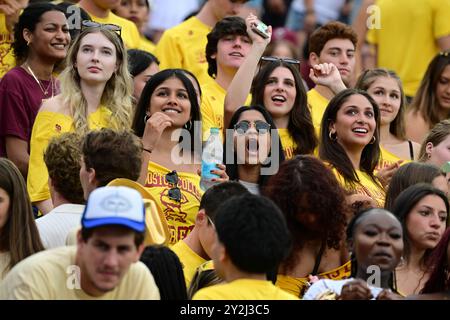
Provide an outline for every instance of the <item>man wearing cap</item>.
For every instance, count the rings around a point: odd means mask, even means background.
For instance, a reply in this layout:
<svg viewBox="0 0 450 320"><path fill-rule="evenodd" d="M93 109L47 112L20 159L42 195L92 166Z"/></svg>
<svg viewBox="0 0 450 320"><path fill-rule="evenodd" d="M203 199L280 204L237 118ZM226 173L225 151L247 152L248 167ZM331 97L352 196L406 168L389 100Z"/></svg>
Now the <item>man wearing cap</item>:
<svg viewBox="0 0 450 320"><path fill-rule="evenodd" d="M138 261L144 248L143 244L145 227L145 215L143 200L138 191L125 187L102 187L93 191L90 195L81 221L82 227L77 236L77 247L61 247L41 252L31 256L15 266L0 284L0 299L17 299L48 300L57 299L76 300L99 299L160 299L159 289L156 285L152 275L145 265Z"/></svg>

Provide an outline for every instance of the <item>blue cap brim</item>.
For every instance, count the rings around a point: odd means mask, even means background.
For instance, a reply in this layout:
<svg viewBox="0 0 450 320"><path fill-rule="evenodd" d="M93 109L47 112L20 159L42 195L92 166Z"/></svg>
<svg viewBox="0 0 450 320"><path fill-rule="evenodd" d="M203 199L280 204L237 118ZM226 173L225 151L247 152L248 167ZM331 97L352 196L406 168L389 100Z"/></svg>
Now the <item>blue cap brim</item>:
<svg viewBox="0 0 450 320"><path fill-rule="evenodd" d="M82 226L87 229L106 225L120 225L134 230L138 232L144 232L145 230L145 222L139 222L126 219L119 217L111 217L107 218L103 218L87 220L82 220Z"/></svg>

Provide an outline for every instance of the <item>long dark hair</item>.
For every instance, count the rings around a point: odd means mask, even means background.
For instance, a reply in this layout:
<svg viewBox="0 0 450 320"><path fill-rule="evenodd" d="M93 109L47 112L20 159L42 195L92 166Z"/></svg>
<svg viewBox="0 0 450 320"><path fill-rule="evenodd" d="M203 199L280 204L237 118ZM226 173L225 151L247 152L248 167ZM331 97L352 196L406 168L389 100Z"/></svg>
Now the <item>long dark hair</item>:
<svg viewBox="0 0 450 320"><path fill-rule="evenodd" d="M361 171L369 175L376 184L381 186L379 182L374 175L374 170L379 162L380 155L379 136L379 122L380 117L378 105L368 93L362 90L354 89L347 89L337 94L329 103L324 113L321 125L321 130L319 150L319 155L321 159L328 162L343 176L345 181L351 184L360 183L356 171L343 147L338 143L330 138L330 124L336 121L338 112L344 103L353 95L362 95L369 101L373 108L376 122L376 126L374 134L375 142L367 144L364 148L362 152L360 164Z"/></svg>
<svg viewBox="0 0 450 320"><path fill-rule="evenodd" d="M253 110L257 111L262 114L268 124L270 124L271 128L276 130L271 130L271 140L275 139L278 140L278 149L277 151L279 156L278 163L281 164L285 160L284 155L279 137L277 134L276 126L272 118L266 109L260 106L242 106L234 112L229 125L227 129L234 130L234 125L238 122L240 115L244 112L248 111ZM224 152L223 164L226 164L226 172L228 175L230 180L239 180L238 168L237 159L237 155L234 151L233 159L233 163L229 164L226 160L226 152ZM259 179L258 184L261 188L267 183L269 176L267 175L260 175ZM224 150L227 150L227 143L233 144L233 141L228 141L227 142L225 138ZM269 167L272 163L262 164L262 167ZM273 153L272 149L269 154L269 159Z"/></svg>
<svg viewBox="0 0 450 320"><path fill-rule="evenodd" d="M450 227L444 233L440 241L433 251L433 252L429 259L429 265L431 272L428 280L425 284L420 294L431 293L438 293L450 290L450 267L449 262L450 258L448 255L448 248L450 241Z"/></svg>
<svg viewBox="0 0 450 320"><path fill-rule="evenodd" d="M425 183L418 183L411 186L402 191L395 201L393 206L392 213L397 216L401 223L404 231L403 235L404 241L404 258L408 261L411 250L411 244L408 236L408 232L406 222L408 216L419 201L429 195L435 195L442 199L446 207L447 215L449 212L449 202L445 193L429 184ZM429 259L432 249L427 249L422 259L423 266L428 266ZM448 219L446 222L446 227L448 224Z"/></svg>
<svg viewBox="0 0 450 320"><path fill-rule="evenodd" d="M27 190L25 182L20 172L14 164L9 160L5 158L0 158L0 187L8 194L10 201L7 220L4 226L0 230L0 251L7 251L10 256L10 261L5 271L8 271L18 263L27 257L40 251L44 250L34 218L33 212Z"/></svg>
<svg viewBox="0 0 450 320"><path fill-rule="evenodd" d="M281 60L279 61L265 63L254 78L251 89L252 99L251 104L264 106L264 91L268 79L275 69L279 67L287 68L292 74L295 80L296 96L293 107L289 116L288 131L291 136L297 145L297 149L294 150L294 154L312 154L318 143L313 124L310 110L307 104L307 98L306 93L299 70L292 64L286 63Z"/></svg>
<svg viewBox="0 0 450 320"><path fill-rule="evenodd" d="M200 130L196 130L196 125L194 124L201 122L201 115L200 108L195 90L191 80L186 76L184 71L180 69L167 69L157 73L150 78L143 89L141 96L135 109L135 113L133 118L132 127L133 130L137 136L142 137L144 132L145 125L144 118L146 115L147 110L149 110L151 97L156 88L163 82L168 79L174 77L180 80L183 84L187 91L189 100L191 105L191 109L190 113L191 119L190 118L191 124L188 129L191 141L191 151L195 152L195 146L201 146L201 137Z"/></svg>

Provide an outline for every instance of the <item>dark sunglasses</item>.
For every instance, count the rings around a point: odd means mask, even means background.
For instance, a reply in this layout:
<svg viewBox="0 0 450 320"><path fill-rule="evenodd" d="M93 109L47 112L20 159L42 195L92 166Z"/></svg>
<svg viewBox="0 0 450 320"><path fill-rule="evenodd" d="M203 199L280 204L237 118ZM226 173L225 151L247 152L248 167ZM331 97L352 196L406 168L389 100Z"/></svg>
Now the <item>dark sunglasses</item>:
<svg viewBox="0 0 450 320"><path fill-rule="evenodd" d="M174 169L173 171L165 175L166 182L173 186L169 190L168 195L170 199L179 202L181 201L181 191L177 186L179 179L179 178L176 171Z"/></svg>
<svg viewBox="0 0 450 320"><path fill-rule="evenodd" d="M115 32L121 37L121 26L113 24L102 24L94 21L88 20L83 20L82 22L82 26L81 31L86 28L92 28L96 27L97 28L101 28Z"/></svg>
<svg viewBox="0 0 450 320"><path fill-rule="evenodd" d="M261 61L270 62L281 62L279 61L289 64L296 64L300 65L300 61L296 59L288 58L283 58L271 56L263 56L262 58L261 56Z"/></svg>
<svg viewBox="0 0 450 320"><path fill-rule="evenodd" d="M238 123L234 125L234 129L238 134L242 135L246 133L250 128L252 122L245 120L243 120ZM271 125L261 120L257 120L253 122L253 123L259 135L260 134L267 134L270 129Z"/></svg>

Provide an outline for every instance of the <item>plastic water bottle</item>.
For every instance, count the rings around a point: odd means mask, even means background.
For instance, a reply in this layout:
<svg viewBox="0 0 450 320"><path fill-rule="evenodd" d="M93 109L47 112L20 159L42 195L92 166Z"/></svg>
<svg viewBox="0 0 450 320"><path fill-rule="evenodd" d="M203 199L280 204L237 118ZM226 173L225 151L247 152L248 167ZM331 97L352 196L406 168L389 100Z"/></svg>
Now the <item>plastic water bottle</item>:
<svg viewBox="0 0 450 320"><path fill-rule="evenodd" d="M221 164L223 159L223 146L219 134L219 128L210 128L210 135L204 146L202 154L202 158L201 177L200 185L201 189L205 191L212 186L218 183L211 181L211 179L220 177L219 176L210 172L212 170L217 170L217 164Z"/></svg>

